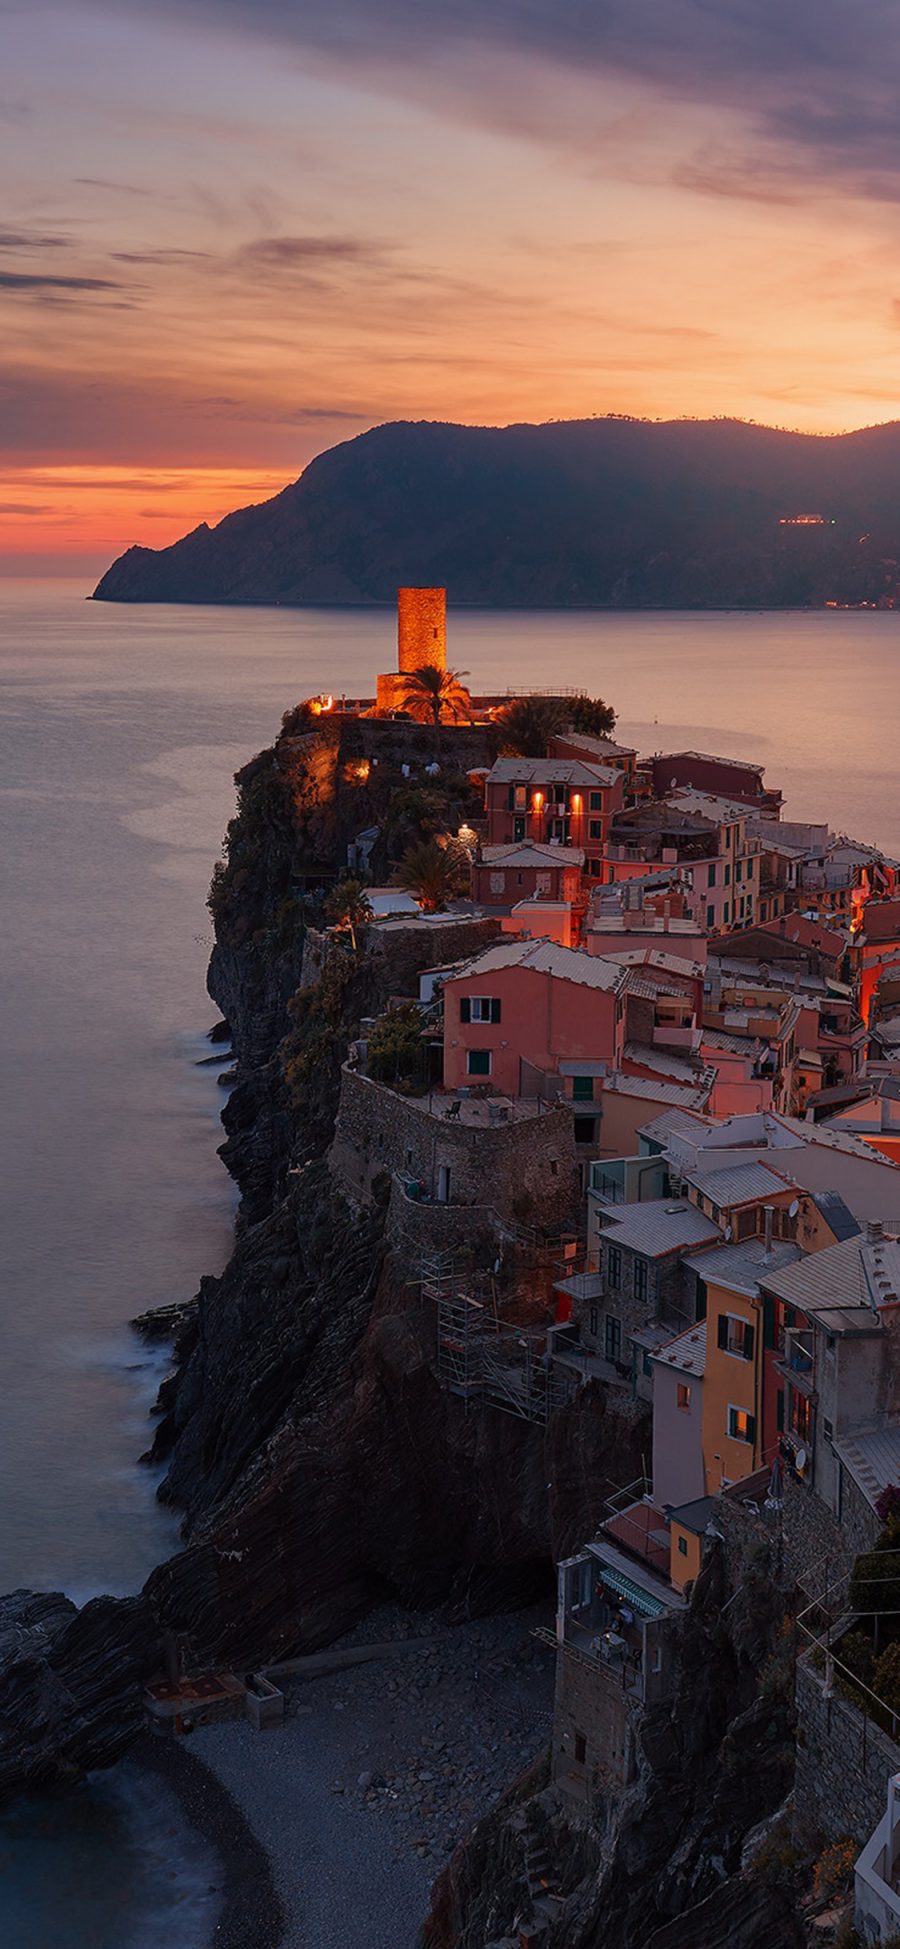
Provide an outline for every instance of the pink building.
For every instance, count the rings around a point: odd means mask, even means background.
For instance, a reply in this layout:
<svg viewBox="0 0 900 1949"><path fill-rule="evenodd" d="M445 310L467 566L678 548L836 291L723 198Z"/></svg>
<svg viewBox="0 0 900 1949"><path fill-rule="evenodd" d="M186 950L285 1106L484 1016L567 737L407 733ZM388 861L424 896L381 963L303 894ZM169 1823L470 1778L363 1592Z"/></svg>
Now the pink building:
<svg viewBox="0 0 900 1949"><path fill-rule="evenodd" d="M601 876L601 857L613 817L624 803L624 772L577 759L549 757L534 759L511 757L498 759L487 776L485 794L489 845L514 845L525 841L579 848L585 853L587 873Z"/></svg>
<svg viewBox="0 0 900 1949"><path fill-rule="evenodd" d="M550 1072L565 1075L561 1065L572 1065L571 1090L560 1084L576 1101L593 1097L593 1076L573 1073L583 1063L602 1074L604 1066L614 1066L621 1014L618 998L627 980L625 969L547 940L521 940L493 947L444 984L444 1086L451 1089L487 1082L498 1093L514 1097L530 1092L530 1083Z"/></svg>
<svg viewBox="0 0 900 1949"><path fill-rule="evenodd" d="M480 906L507 910L520 901L530 900L577 903L581 889L584 854L581 849L561 845L553 846L526 841L509 845L487 845L472 866L472 896Z"/></svg>

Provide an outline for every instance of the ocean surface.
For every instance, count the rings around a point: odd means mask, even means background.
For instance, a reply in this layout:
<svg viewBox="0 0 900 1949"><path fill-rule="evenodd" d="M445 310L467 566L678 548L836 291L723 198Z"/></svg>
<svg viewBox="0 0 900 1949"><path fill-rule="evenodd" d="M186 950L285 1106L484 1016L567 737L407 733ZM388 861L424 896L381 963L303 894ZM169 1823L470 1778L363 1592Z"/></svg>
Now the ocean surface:
<svg viewBox="0 0 900 1949"><path fill-rule="evenodd" d="M0 583L0 805L4 1009L0 1051L0 1173L4 1275L0 1295L0 1587L63 1588L79 1601L100 1590L131 1592L178 1539L137 1459L151 1432L146 1415L166 1359L146 1351L126 1325L135 1313L194 1292L201 1272L221 1269L229 1248L233 1192L216 1155L220 1098L205 1036L215 1016L203 983L211 939L204 895L234 801L233 770L273 735L284 710L311 690L365 694L396 660L391 612L116 607L85 602L80 586ZM900 854L900 615L872 613L650 615L450 613L451 660L480 690L520 685L582 686L616 706L621 737L646 751L688 747L759 760L786 795L785 817L817 818ZM193 1896L196 1863L184 1860L184 1900L171 1909L172 1861L155 1876L149 1841L126 1900L100 1915L94 1878L80 1871L93 1848L128 1860L129 1833L147 1833L150 1816L136 1791L103 1784L86 1792L76 1822L23 1810L0 1828L0 1940L6 1949L166 1940L178 1949L206 1943L210 1914ZM14 1857L45 1885L46 1902L32 1917ZM66 1922L53 1933L53 1888Z"/></svg>

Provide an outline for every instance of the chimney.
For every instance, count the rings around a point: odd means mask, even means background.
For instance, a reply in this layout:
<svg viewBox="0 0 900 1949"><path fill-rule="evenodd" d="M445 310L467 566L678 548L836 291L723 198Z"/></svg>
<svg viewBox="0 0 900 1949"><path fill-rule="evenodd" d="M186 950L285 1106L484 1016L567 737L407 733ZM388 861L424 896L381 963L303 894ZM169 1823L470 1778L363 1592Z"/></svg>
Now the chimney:
<svg viewBox="0 0 900 1949"><path fill-rule="evenodd" d="M764 1256L768 1260L771 1255L772 1248L774 1207L768 1203L764 1208Z"/></svg>
<svg viewBox="0 0 900 1949"><path fill-rule="evenodd" d="M884 1236L884 1229L882 1221L867 1220L865 1224L865 1241L868 1245L883 1240Z"/></svg>

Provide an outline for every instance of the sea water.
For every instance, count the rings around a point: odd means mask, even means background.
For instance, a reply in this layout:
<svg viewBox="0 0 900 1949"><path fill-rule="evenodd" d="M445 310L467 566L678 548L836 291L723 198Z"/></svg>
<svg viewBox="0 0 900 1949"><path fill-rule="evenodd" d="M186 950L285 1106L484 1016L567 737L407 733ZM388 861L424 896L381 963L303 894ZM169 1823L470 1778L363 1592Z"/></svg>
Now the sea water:
<svg viewBox="0 0 900 1949"><path fill-rule="evenodd" d="M376 672L395 667L394 617L384 611L241 610L97 605L71 584L0 584L0 876L4 1006L0 1053L0 1182L3 1274L0 1315L0 1587L63 1588L79 1601L100 1590L131 1592L177 1543L175 1524L154 1500L154 1481L135 1462L152 1433L146 1415L166 1360L129 1333L132 1315L193 1293L202 1272L219 1270L228 1252L234 1194L216 1155L220 1101L205 1035L215 1016L203 983L211 939L204 895L234 801L233 770L274 734L283 711L310 690L370 694ZM619 710L619 736L647 751L687 747L758 760L786 796L786 817L823 820L900 855L900 615L876 613L641 615L453 613L451 590L450 658L477 689L581 685ZM209 1868L174 1820L167 1850L153 1842L167 1816L163 1789L118 1773L66 1802L22 1806L0 1826L0 1941L6 1949L156 1942L192 1949L210 1936ZM65 1931L51 1929L54 1900L65 1896Z"/></svg>

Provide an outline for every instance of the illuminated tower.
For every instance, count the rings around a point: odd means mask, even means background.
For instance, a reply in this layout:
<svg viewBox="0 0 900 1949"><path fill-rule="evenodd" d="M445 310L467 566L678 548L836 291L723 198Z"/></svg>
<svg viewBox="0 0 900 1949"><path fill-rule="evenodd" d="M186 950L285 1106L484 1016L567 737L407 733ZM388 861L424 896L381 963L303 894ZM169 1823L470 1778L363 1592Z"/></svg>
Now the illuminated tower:
<svg viewBox="0 0 900 1949"><path fill-rule="evenodd" d="M442 587L403 587L398 590L398 672L377 675L377 714L387 714L402 708L406 690L405 679L425 665L433 665L446 670L446 589Z"/></svg>
<svg viewBox="0 0 900 1949"><path fill-rule="evenodd" d="M426 665L434 665L443 670L446 666L446 589L439 587L403 587L398 590L398 670L404 676Z"/></svg>

